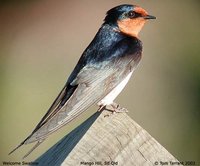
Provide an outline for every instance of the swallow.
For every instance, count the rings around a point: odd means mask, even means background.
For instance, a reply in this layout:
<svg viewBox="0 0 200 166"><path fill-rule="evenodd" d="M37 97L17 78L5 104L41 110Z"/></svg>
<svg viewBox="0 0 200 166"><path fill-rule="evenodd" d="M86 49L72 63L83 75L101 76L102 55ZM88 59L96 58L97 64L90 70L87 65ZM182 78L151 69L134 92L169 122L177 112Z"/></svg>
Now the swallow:
<svg viewBox="0 0 200 166"><path fill-rule="evenodd" d="M51 134L70 122L71 121L85 111L94 104L98 104L99 108L113 104L115 99L119 94L128 82L133 72L140 62L142 54L142 43L138 37L138 35L146 22L151 19L155 19L156 17L150 15L142 8L136 5L123 4L125 5L116 6L107 12L103 23L92 41L83 53L63 88L47 112L30 135L13 150L9 154L13 153L17 149L23 145L36 142L35 146L23 157L25 158Z"/></svg>

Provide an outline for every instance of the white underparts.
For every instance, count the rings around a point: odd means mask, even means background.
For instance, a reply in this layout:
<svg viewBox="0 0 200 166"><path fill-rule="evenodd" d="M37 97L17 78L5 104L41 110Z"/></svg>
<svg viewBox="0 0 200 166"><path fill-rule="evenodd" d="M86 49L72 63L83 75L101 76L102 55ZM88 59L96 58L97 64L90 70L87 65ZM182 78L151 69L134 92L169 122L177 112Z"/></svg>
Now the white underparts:
<svg viewBox="0 0 200 166"><path fill-rule="evenodd" d="M104 105L104 106L112 104L114 100L120 93L121 92L128 82L133 72L133 71L129 73L124 80L119 83L121 84L119 84L106 96L97 104L99 105Z"/></svg>

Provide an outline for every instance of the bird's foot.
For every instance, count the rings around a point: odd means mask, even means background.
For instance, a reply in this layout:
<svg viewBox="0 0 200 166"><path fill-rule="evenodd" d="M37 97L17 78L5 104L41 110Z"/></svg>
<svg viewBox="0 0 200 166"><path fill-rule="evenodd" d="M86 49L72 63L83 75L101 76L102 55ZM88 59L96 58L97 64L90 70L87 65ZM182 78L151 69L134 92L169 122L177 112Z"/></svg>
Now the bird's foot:
<svg viewBox="0 0 200 166"><path fill-rule="evenodd" d="M106 106L104 105L99 105L99 107L97 111L99 112L104 110Z"/></svg>
<svg viewBox="0 0 200 166"><path fill-rule="evenodd" d="M118 104L116 103L112 103L112 104L106 106L105 105L103 109L104 109L111 112L111 114L118 113L127 113L128 111L128 110L122 107ZM111 115L109 114L108 114L103 117L107 117Z"/></svg>
<svg viewBox="0 0 200 166"><path fill-rule="evenodd" d="M118 104L117 103L113 103L109 105L114 109L110 110L111 111L114 113L119 113L128 112L128 110L122 107Z"/></svg>

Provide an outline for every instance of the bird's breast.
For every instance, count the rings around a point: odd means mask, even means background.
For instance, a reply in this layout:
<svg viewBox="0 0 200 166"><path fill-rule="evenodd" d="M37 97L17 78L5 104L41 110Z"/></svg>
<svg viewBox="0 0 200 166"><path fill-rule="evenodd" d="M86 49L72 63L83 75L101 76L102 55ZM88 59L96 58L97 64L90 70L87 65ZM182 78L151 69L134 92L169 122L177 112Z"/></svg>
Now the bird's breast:
<svg viewBox="0 0 200 166"><path fill-rule="evenodd" d="M133 72L134 71L131 71L116 87L108 94L97 104L100 105L108 105L112 104L114 100L120 93L124 88L128 82Z"/></svg>

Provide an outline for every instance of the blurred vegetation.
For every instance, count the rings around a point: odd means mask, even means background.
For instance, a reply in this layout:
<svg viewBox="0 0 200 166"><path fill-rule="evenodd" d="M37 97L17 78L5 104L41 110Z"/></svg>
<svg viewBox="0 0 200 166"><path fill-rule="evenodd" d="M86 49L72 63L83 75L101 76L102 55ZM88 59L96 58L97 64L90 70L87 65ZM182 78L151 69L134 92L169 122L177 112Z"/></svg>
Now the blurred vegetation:
<svg viewBox="0 0 200 166"><path fill-rule="evenodd" d="M0 4L0 116L0 162L5 161L21 161L21 157L27 152L32 145L27 145L12 155L8 156L9 151L22 141L33 129L50 105L61 89L80 56L83 51L93 38L101 24L107 10L114 6L124 3L134 3L130 0L125 1L115 0L108 1L104 0L100 2L88 0L79 1L75 0L72 2L61 0L62 1L48 0L35 1L15 0L2 0ZM158 20L148 22L141 34L141 38L144 46L143 58L141 64L123 93L118 97L117 102L131 110L130 115L136 121L154 137L170 152L181 161L194 161L200 165L200 142L200 46L200 11L199 0L186 1L188 0L166 1L152 0L148 1L142 0L137 0L133 2L143 7L151 14L156 16ZM97 109L95 107L52 136L33 153L26 161L32 161L65 135L91 115Z"/></svg>
<svg viewBox="0 0 200 166"><path fill-rule="evenodd" d="M31 2L32 1L32 2L36 0L29 0L30 1L24 0L0 0L0 5L1 7L5 7L5 5L13 5L11 6L17 5L30 4Z"/></svg>

